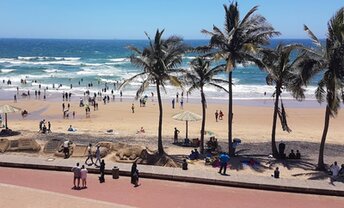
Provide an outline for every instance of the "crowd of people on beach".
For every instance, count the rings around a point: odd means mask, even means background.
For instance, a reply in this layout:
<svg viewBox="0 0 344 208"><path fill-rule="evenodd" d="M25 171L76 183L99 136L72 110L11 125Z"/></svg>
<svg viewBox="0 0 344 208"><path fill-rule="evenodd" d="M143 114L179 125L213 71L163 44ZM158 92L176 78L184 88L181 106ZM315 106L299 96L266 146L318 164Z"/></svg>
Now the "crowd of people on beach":
<svg viewBox="0 0 344 208"><path fill-rule="evenodd" d="M86 118L90 118L91 108L89 107L93 107L93 111L99 110L99 102L103 101L104 105L110 103L110 95L105 93L111 93L112 97L112 101L115 101L115 91L119 84L114 82L114 89L110 89L108 83L105 83L103 88L99 91L92 94L90 90L93 86L93 83L87 83L88 89L84 92L84 96L80 98L79 107L85 108ZM72 110L72 92L62 91L62 104L63 118L67 119L70 118L70 111L74 119L76 116L76 110ZM87 150L88 154L85 164L89 166L94 165L99 168L102 168L104 160L101 160L99 149L99 147L96 147L95 156L91 150L92 146L90 143ZM301 159L301 155L300 151L291 149L289 155L285 154L285 145L282 141L279 147L279 157L283 159L289 159L296 160ZM222 152L218 154L216 161L220 168L219 171L222 175L226 175L226 171L230 158L228 154ZM329 171L331 175L331 180L334 181L344 177L344 164L340 167L335 163L330 167ZM207 153L213 153L217 152L218 143L216 137L211 137L207 144ZM184 92L178 93L172 99L172 109L175 109L176 104L180 103L180 108L183 109L184 101ZM51 132L51 125L50 121L46 122L44 119L39 122L39 132L43 133L47 133ZM34 91L35 98L40 99L42 93L44 101L46 98L46 92L49 87L42 88L41 84L38 84L38 89ZM191 153L187 159L192 160L197 160L201 158L200 154L197 149L191 151ZM223 120L224 114L221 110L215 110L215 121L218 122ZM71 142L69 142L64 144L64 150L65 158L69 158L70 154L69 153ZM149 96L144 96L139 99L140 107L145 107ZM85 174L88 174L84 164L80 169L85 169L86 173L80 178L82 181L82 187L86 187L86 179ZM178 134L181 132L175 127L174 132L173 143L178 143ZM274 173L271 175L275 178L280 178L280 171L278 167L275 167ZM188 163L186 159L183 159L182 166L183 170L188 170ZM17 103L21 88L17 87L17 94L14 95L14 101ZM30 97L30 89L20 94L24 97ZM135 113L135 104L131 103L130 109L133 114ZM145 133L145 129L142 127L135 133L140 134ZM71 132L75 132L77 128L73 128L71 124L67 131ZM22 116L24 117L28 115L27 110L22 110ZM154 94L152 91L151 96L152 103L154 100ZM119 91L121 100L122 100L123 92ZM11 81L9 80L5 83L11 86ZM27 80L22 80L21 83L26 84ZM101 180L105 174L101 174L100 179ZM62 84L58 84L58 88L62 87ZM209 160L209 158L205 156L205 160ZM98 85L100 85L101 81L98 81ZM80 80L79 85L81 84L82 80ZM52 88L56 88L54 84ZM72 89L72 85L69 87ZM257 164L255 162L251 164ZM34 82L37 83L36 79Z"/></svg>
<svg viewBox="0 0 344 208"><path fill-rule="evenodd" d="M44 119L40 121L39 124L39 132L44 134L49 133L53 132L51 130L51 123L49 120L46 124L46 120Z"/></svg>
<svg viewBox="0 0 344 208"><path fill-rule="evenodd" d="M330 183L334 184L332 183L335 181L344 181L344 164L341 165L341 167L338 166L337 161L334 161L334 162L329 168L328 172L331 177L330 178Z"/></svg>

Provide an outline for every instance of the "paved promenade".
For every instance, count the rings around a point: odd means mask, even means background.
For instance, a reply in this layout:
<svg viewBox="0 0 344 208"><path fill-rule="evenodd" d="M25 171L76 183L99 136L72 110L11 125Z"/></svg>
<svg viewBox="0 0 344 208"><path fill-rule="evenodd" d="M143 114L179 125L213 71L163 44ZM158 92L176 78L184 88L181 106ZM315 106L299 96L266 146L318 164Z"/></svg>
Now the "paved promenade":
<svg viewBox="0 0 344 208"><path fill-rule="evenodd" d="M72 183L73 173L67 172L25 169L0 167L0 207L22 208L41 207L47 208L78 207L88 208L109 207L123 207L162 208L194 207L201 208L221 208L225 207L238 208L267 208L271 207L286 208L303 208L307 207L318 208L328 207L335 208L340 208L344 207L344 198L319 195L301 194L267 191L219 186L151 179L144 178L140 180L140 186L135 188L130 184L130 178L121 176L118 180L114 180L107 175L105 183L100 184L97 178L97 174L89 174L88 179L88 188L79 190L72 189Z"/></svg>
<svg viewBox="0 0 344 208"><path fill-rule="evenodd" d="M150 178L177 181L182 181L196 183L214 185L218 185L236 187L278 191L327 195L332 196L344 196L344 183L339 182L335 182L334 185L329 184L329 180L313 180L285 179L283 178L277 179L267 176L265 177L250 175L231 174L232 170L227 171L231 176L225 176L218 174L216 169L212 172L209 171L193 170L184 171L179 168L172 168L152 166L138 165L140 172L140 176L143 178ZM0 157L0 166L15 167L63 171L70 171L77 161L81 164L84 162L84 158L72 158L68 159L56 158L51 159L43 157L28 157L19 155L3 154ZM128 176L130 172L131 164L115 163L107 162L106 167L106 173L111 175L111 169L115 166L119 167L121 176ZM89 172L98 173L98 169L91 167L87 167Z"/></svg>

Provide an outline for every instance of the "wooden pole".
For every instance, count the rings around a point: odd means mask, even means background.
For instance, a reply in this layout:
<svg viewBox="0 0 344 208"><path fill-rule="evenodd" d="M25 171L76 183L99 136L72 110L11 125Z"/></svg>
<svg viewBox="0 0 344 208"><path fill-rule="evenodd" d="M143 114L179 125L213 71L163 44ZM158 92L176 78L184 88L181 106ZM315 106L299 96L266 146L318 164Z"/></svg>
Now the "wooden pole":
<svg viewBox="0 0 344 208"><path fill-rule="evenodd" d="M186 139L188 139L188 121L186 121Z"/></svg>
<svg viewBox="0 0 344 208"><path fill-rule="evenodd" d="M5 113L5 128L8 129L7 120L7 113Z"/></svg>

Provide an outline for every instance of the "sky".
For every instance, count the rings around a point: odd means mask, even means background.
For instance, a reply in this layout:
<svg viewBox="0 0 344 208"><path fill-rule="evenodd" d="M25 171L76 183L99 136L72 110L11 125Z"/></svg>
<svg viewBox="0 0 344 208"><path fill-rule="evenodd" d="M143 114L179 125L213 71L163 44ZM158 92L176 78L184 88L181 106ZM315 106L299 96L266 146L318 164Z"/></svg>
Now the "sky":
<svg viewBox="0 0 344 208"><path fill-rule="evenodd" d="M178 35L186 39L204 39L209 38L200 32L201 29L211 30L213 24L222 28L224 21L224 13L223 4L229 4L230 0L0 0L0 38L47 38L70 39L146 39L144 32L148 32L152 37L157 28L165 30L165 35ZM241 17L255 5L259 6L258 13L262 15L282 34L279 38L307 38L303 28L304 23L320 38L326 37L327 22L335 13L339 9L344 6L344 0L238 0Z"/></svg>

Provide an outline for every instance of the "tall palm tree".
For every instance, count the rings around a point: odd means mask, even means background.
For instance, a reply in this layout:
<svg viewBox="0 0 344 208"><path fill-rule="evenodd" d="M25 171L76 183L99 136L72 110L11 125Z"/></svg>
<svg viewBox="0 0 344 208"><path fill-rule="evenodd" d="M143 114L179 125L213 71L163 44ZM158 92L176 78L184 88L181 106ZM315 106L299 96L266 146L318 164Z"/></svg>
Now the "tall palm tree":
<svg viewBox="0 0 344 208"><path fill-rule="evenodd" d="M158 139L158 151L159 155L163 155L164 153L162 142L162 129L163 109L160 88L166 91L165 86L168 82L175 86L181 86L181 82L178 80L177 76L173 75L174 70L182 63L182 56L188 48L183 42L182 38L176 36L172 36L167 39L162 39L162 37L164 30L160 31L157 29L154 40L151 40L149 36L147 35L149 42L149 46L144 48L142 51L140 49L133 46L127 47L135 53L130 58L131 63L136 66L141 67L144 71L124 81L121 87L123 87L132 81L141 78L143 81L136 93L136 100L150 84L155 84L158 99L159 109Z"/></svg>
<svg viewBox="0 0 344 208"><path fill-rule="evenodd" d="M305 24L304 29L310 37L315 47L307 49L307 56L301 64L301 75L306 85L309 82L310 78L319 73L323 73L322 79L318 82L318 86L315 92L315 97L319 103L326 101L326 107L323 132L322 134L317 167L318 170L325 170L324 159L324 151L327 134L331 117L334 118L337 114L340 107L340 102L344 100L344 6L332 17L328 23L328 32L326 40L326 45L323 45L310 29Z"/></svg>
<svg viewBox="0 0 344 208"><path fill-rule="evenodd" d="M191 82L191 85L188 91L189 94L196 89L200 90L202 107L202 121L201 132L200 152L204 154L204 136L205 132L206 110L206 100L204 90L204 86L209 85L227 92L229 91L219 84L228 84L228 81L217 78L215 76L223 72L224 65L219 65L212 68L211 66L211 62L202 57L198 57L191 62L191 71L187 71L186 76L186 80Z"/></svg>
<svg viewBox="0 0 344 208"><path fill-rule="evenodd" d="M268 43L270 37L279 34L266 20L263 16L254 13L258 10L258 6L253 7L241 20L237 2L232 2L229 6L223 5L225 12L225 22L223 32L218 27L214 26L212 31L202 30L202 32L211 36L209 47L217 50L212 54L226 61L226 70L228 73L229 88L228 89L229 93L228 118L228 150L231 155L233 154L232 141L232 131L233 111L232 104L233 106L232 97L232 72L235 68L237 63L242 63L251 59L253 52L260 46Z"/></svg>
<svg viewBox="0 0 344 208"><path fill-rule="evenodd" d="M278 153L275 140L276 132L277 116L279 115L281 122L283 131L291 131L287 124L286 115L284 108L283 103L281 103L282 108L280 111L279 104L280 100L283 90L286 90L292 93L293 97L299 100L301 100L305 97L304 94L305 89L297 81L300 77L297 72L299 64L303 57L305 53L298 53L294 60L291 54L302 46L295 44L288 45L278 44L275 49L269 48L265 48L260 51L261 58L256 61L257 65L262 69L267 72L266 83L269 85L275 85L275 93L274 91L275 98L273 118L272 131L271 138L272 152L274 157L277 158L278 157Z"/></svg>

